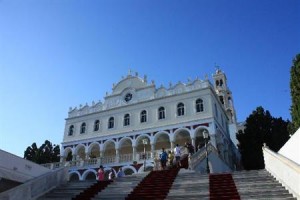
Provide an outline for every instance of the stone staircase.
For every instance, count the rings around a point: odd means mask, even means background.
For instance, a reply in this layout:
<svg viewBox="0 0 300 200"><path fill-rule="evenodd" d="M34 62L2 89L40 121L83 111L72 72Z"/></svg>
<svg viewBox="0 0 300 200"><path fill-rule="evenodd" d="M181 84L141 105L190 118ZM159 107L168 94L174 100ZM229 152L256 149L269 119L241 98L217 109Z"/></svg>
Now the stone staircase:
<svg viewBox="0 0 300 200"><path fill-rule="evenodd" d="M80 194L76 195L77 196L71 199L74 200L89 200L106 188L106 187L114 181L111 180L107 180L103 181L98 181L94 184L84 190L85 191L80 192Z"/></svg>
<svg viewBox="0 0 300 200"><path fill-rule="evenodd" d="M95 184L97 181L95 180L93 181L72 181L58 187L52 190L46 194L37 199L39 200L70 200L80 194L81 192Z"/></svg>
<svg viewBox="0 0 300 200"><path fill-rule="evenodd" d="M204 200L209 199L209 182L208 175L204 175L199 173L192 170L189 170L181 169L176 178L166 198L168 200L197 200L202 199Z"/></svg>
<svg viewBox="0 0 300 200"><path fill-rule="evenodd" d="M232 175L233 178L237 189L242 200L243 199L254 199L267 199L286 200L297 199L291 195L282 185L282 184L277 181L270 173L265 170L252 170L250 171L244 171L234 172Z"/></svg>
<svg viewBox="0 0 300 200"><path fill-rule="evenodd" d="M230 174L210 174L210 176L206 174L201 174L192 170L182 169L178 172L179 169L174 168L170 170L157 171L153 171L149 173L135 174L117 179L100 192L96 192L94 198L83 198L86 199L91 199L95 200L99 199L112 199L116 200L123 199L162 199L175 200L218 199L238 199L255 200L259 199L294 200L296 199L268 172L264 170L241 171ZM45 195L39 198L39 200L70 200L83 191L96 183L96 181L79 181L75 182L70 182L53 190ZM235 191L231 190L233 187Z"/></svg>
<svg viewBox="0 0 300 200"><path fill-rule="evenodd" d="M99 199L103 200L107 199L114 200L124 200L127 195L133 191L133 190L142 180L148 173L142 173L138 174L135 174L129 175L125 177L120 178L116 178L113 183L112 183L105 188L106 189L100 192L93 198L91 199L95 200Z"/></svg>

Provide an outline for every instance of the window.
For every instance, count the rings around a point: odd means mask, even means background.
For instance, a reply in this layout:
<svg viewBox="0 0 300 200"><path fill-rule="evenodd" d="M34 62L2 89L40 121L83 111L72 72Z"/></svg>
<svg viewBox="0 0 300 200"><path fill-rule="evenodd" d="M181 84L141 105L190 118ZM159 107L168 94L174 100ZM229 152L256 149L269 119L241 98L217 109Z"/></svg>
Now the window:
<svg viewBox="0 0 300 200"><path fill-rule="evenodd" d="M224 100L223 96L219 96L219 98L222 104L224 105Z"/></svg>
<svg viewBox="0 0 300 200"><path fill-rule="evenodd" d="M74 125L71 125L69 128L68 136L69 134L69 136L73 135L74 131Z"/></svg>
<svg viewBox="0 0 300 200"><path fill-rule="evenodd" d="M147 122L147 114L146 110L143 110L140 115L140 122L142 123Z"/></svg>
<svg viewBox="0 0 300 200"><path fill-rule="evenodd" d="M203 104L203 100L201 99L197 99L196 102L196 112L203 112L204 108Z"/></svg>
<svg viewBox="0 0 300 200"><path fill-rule="evenodd" d="M165 119L165 108L164 107L160 107L158 110L158 119Z"/></svg>
<svg viewBox="0 0 300 200"><path fill-rule="evenodd" d="M100 126L100 121L98 120L96 120L94 124L94 131L98 131Z"/></svg>
<svg viewBox="0 0 300 200"><path fill-rule="evenodd" d="M86 132L86 123L82 123L81 126L80 133L82 134Z"/></svg>
<svg viewBox="0 0 300 200"><path fill-rule="evenodd" d="M184 104L183 103L179 103L177 106L177 115L180 116L184 115Z"/></svg>
<svg viewBox="0 0 300 200"><path fill-rule="evenodd" d="M129 114L125 114L124 117L124 121L123 125L126 126L130 125L130 115Z"/></svg>
<svg viewBox="0 0 300 200"><path fill-rule="evenodd" d="M114 128L114 117L110 117L108 123L108 129Z"/></svg>

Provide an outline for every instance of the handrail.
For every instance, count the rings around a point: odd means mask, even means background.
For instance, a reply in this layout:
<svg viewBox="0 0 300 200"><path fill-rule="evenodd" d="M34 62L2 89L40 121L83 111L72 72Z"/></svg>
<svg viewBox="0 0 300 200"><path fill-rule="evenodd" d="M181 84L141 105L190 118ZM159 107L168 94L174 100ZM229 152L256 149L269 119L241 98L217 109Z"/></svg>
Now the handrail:
<svg viewBox="0 0 300 200"><path fill-rule="evenodd" d="M60 168L54 171L49 172L38 177L32 179L27 182L24 183L9 190L0 193L0 199L14 200L25 199L32 200L30 199L35 199L61 184L68 181L68 169L69 168L65 167L64 168Z"/></svg>
<svg viewBox="0 0 300 200"><path fill-rule="evenodd" d="M190 155L189 164L189 168L192 169L193 169L201 162L206 158L206 148L205 146L203 147L191 156ZM213 152L217 153L220 159L224 161L220 156L219 156L218 151L211 143L208 143L207 146L207 153Z"/></svg>
<svg viewBox="0 0 300 200"><path fill-rule="evenodd" d="M292 193L298 198L296 199L300 199L300 165L299 165L291 160L279 154L272 151L267 147L262 147L263 151L265 166L266 170L268 171L280 182Z"/></svg>

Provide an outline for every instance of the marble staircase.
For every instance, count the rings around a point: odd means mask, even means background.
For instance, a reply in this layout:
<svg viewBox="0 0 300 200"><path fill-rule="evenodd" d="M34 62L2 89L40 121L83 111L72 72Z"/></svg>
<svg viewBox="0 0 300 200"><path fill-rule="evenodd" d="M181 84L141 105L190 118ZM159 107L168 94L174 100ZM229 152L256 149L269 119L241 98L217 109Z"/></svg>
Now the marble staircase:
<svg viewBox="0 0 300 200"><path fill-rule="evenodd" d="M157 199L178 200L215 199L231 199L262 200L266 199L275 200L296 200L268 171L264 170L241 171L230 174L212 174L208 175L199 173L192 170L182 169L170 169L172 170L154 171L149 173L135 174L116 179L104 189L93 197L87 199L99 200L112 199L116 200L127 199ZM70 182L53 190L45 195L39 198L39 200L70 200L87 188L91 187L97 181L79 181L75 182Z"/></svg>
<svg viewBox="0 0 300 200"><path fill-rule="evenodd" d="M282 184L277 181L268 171L264 170L251 170L249 171L245 171L233 172L232 176L241 199L270 199L270 200L274 199L278 200L282 199L287 200L296 199L293 195L288 192L282 185Z"/></svg>
<svg viewBox="0 0 300 200"><path fill-rule="evenodd" d="M50 191L44 195L38 198L38 200L70 200L80 194L81 192L95 184L97 181L95 180L93 181L72 181L58 187Z"/></svg>
<svg viewBox="0 0 300 200"><path fill-rule="evenodd" d="M124 200L127 195L133 191L133 190L149 172L144 172L146 173L135 174L129 175L125 177L120 178L116 178L112 184L108 185L106 189L98 193L92 200L104 200L108 199L112 200Z"/></svg>

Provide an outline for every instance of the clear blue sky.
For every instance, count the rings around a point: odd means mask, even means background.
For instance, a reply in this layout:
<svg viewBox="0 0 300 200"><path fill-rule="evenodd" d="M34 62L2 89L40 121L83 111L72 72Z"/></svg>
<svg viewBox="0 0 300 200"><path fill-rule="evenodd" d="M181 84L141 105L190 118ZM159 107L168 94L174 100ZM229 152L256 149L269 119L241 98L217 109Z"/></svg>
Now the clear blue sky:
<svg viewBox="0 0 300 200"><path fill-rule="evenodd" d="M300 52L300 0L191 0L187 1L169 0L101 0L30 0L26 1L0 0L0 148L23 157L24 150L35 141L39 146L47 139L56 145L62 142L65 120L69 108L102 99L106 91L111 92L112 84L119 81L123 75L127 75L129 69L136 71L142 76L146 74L149 80L155 80L157 87L164 83L166 87L171 80L174 84L179 81L186 82L188 78L204 78L206 74L211 75L215 70L215 62L226 73L230 89L232 90L238 121L243 121L259 105L270 111L273 116L291 119L289 110L291 103L289 86L290 70L293 57Z"/></svg>

